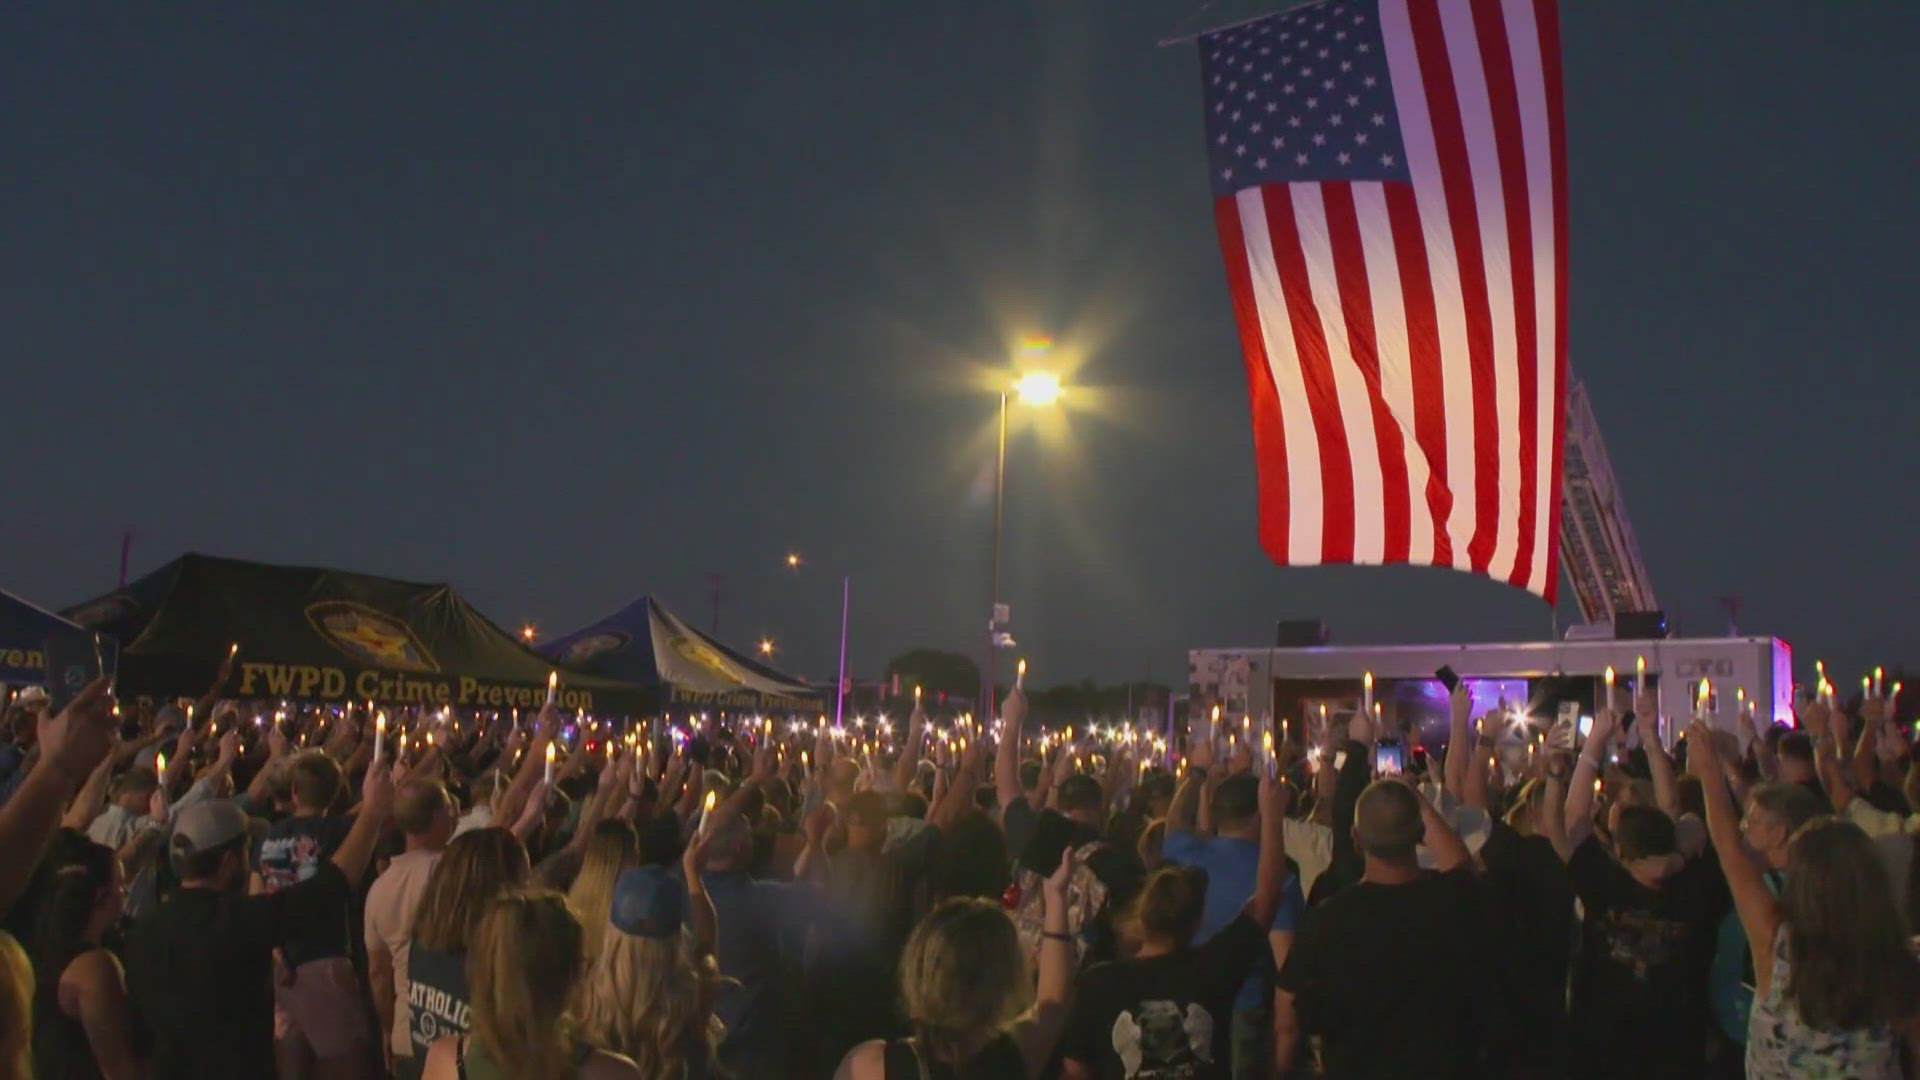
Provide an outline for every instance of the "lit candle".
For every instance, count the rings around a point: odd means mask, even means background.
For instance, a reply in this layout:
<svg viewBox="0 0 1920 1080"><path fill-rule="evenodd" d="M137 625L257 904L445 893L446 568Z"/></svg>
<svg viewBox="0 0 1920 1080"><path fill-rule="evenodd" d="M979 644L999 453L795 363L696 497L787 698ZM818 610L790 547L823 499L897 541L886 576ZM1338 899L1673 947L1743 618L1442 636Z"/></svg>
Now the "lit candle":
<svg viewBox="0 0 1920 1080"><path fill-rule="evenodd" d="M802 749L800 756L803 770L810 768L810 754L806 749Z"/></svg>
<svg viewBox="0 0 1920 1080"><path fill-rule="evenodd" d="M922 686L916 684L913 689L913 695L916 706L921 702L923 694Z"/></svg>
<svg viewBox="0 0 1920 1080"><path fill-rule="evenodd" d="M1874 695L1874 686L1872 676L1862 676L1862 690L1863 702Z"/></svg>
<svg viewBox="0 0 1920 1080"><path fill-rule="evenodd" d="M165 777L166 767L166 757L165 752L161 751L156 753L156 774L163 782Z"/></svg>
<svg viewBox="0 0 1920 1080"><path fill-rule="evenodd" d="M545 706L552 707L557 702L557 670L550 670Z"/></svg>
<svg viewBox="0 0 1920 1080"><path fill-rule="evenodd" d="M233 659L237 654L238 646L237 642L230 644L229 660Z"/></svg>
<svg viewBox="0 0 1920 1080"><path fill-rule="evenodd" d="M377 764L381 761L383 753L383 742L386 725L386 717L383 711L376 714L376 733L373 748L372 762Z"/></svg>
<svg viewBox="0 0 1920 1080"><path fill-rule="evenodd" d="M1873 695L1877 697L1882 696L1884 685L1884 672L1882 667L1876 666L1873 671Z"/></svg>
<svg viewBox="0 0 1920 1080"><path fill-rule="evenodd" d="M1605 707L1610 712L1614 712L1616 708L1616 676L1615 669L1609 664L1605 669L1604 675L1605 691Z"/></svg>
<svg viewBox="0 0 1920 1080"><path fill-rule="evenodd" d="M1644 694L1647 689L1647 680L1646 659L1644 655L1639 655L1636 660L1636 675L1635 694Z"/></svg>
<svg viewBox="0 0 1920 1080"><path fill-rule="evenodd" d="M1024 690L1024 677L1026 673L1027 665L1025 659L1021 659L1017 662L1016 675L1016 689Z"/></svg>
<svg viewBox="0 0 1920 1080"><path fill-rule="evenodd" d="M1373 696L1374 684L1374 678L1371 671L1366 671L1363 676L1363 710L1368 713L1374 712L1375 705Z"/></svg>
<svg viewBox="0 0 1920 1080"><path fill-rule="evenodd" d="M1704 722L1708 719L1709 708L1711 700L1711 687L1709 679L1704 678L1700 681L1696 704L1695 716L1697 720Z"/></svg>
<svg viewBox="0 0 1920 1080"><path fill-rule="evenodd" d="M1282 743L1284 744L1290 741L1290 723L1288 719L1283 718L1282 723Z"/></svg>
<svg viewBox="0 0 1920 1080"><path fill-rule="evenodd" d="M705 793L699 830L703 835L708 832L712 815L717 801L717 791L710 789Z"/></svg>
<svg viewBox="0 0 1920 1080"><path fill-rule="evenodd" d="M543 779L545 784L550 788L553 781L553 773L556 751L554 743L549 741L546 746Z"/></svg>

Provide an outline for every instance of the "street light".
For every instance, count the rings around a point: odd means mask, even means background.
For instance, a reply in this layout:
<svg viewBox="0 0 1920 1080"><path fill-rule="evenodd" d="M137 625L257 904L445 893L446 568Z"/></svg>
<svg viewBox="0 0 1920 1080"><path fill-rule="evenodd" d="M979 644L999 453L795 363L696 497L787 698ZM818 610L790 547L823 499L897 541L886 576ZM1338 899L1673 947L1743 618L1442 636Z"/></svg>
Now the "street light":
<svg viewBox="0 0 1920 1080"><path fill-rule="evenodd" d="M521 636L526 642L530 644L535 640L536 634L536 628L533 623L523 624L521 631Z"/></svg>
<svg viewBox="0 0 1920 1080"><path fill-rule="evenodd" d="M997 658L1000 642L999 612L1001 607L1000 576L1000 560L1003 525L1003 505L1006 471L1006 444L1010 398L1017 398L1021 403L1040 409L1058 402L1064 390L1059 377L1051 372L1035 371L1021 374L999 397L999 416L992 544L992 589L987 637L987 652L984 673L984 695L983 713L990 721L994 715L997 678Z"/></svg>
<svg viewBox="0 0 1920 1080"><path fill-rule="evenodd" d="M850 609L850 575L842 575L842 614L840 631L838 668L836 674L836 693L834 719L836 730L842 724L846 691L847 665L846 661L848 621ZM797 572L803 561L798 551L789 551L785 559L785 566ZM772 642L762 641L762 652L771 655Z"/></svg>

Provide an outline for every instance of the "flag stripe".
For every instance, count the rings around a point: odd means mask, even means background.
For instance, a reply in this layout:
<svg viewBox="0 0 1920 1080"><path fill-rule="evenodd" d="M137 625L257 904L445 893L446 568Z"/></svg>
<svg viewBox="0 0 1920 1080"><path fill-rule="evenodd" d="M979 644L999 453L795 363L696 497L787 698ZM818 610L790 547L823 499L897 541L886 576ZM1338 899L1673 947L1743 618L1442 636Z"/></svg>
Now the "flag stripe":
<svg viewBox="0 0 1920 1080"><path fill-rule="evenodd" d="M1278 510L1288 515L1286 562L1292 565L1313 565L1322 562L1324 496L1319 447L1288 310L1275 262L1274 245L1262 188L1251 188L1237 194L1236 202L1246 244L1250 288L1267 348L1268 370L1281 412L1290 490L1301 489Z"/></svg>
<svg viewBox="0 0 1920 1080"><path fill-rule="evenodd" d="M1483 512L1476 524L1490 539L1486 564L1476 568L1504 580L1511 572L1519 499L1512 465L1518 461L1516 431L1519 423L1513 313L1512 268L1506 244L1507 227L1487 78L1476 40L1474 10L1486 0L1444 3L1428 0L1437 13L1458 116L1463 168L1448 171L1449 178L1465 177L1466 205L1472 214L1470 225L1456 219L1456 243L1463 244L1463 283L1469 286L1467 301L1483 305L1493 418L1491 427L1476 429L1476 447L1483 456L1492 443L1495 508L1490 517ZM1476 299L1470 289L1477 282L1482 294ZM1476 489L1477 497L1485 500L1485 489Z"/></svg>
<svg viewBox="0 0 1920 1080"><path fill-rule="evenodd" d="M1447 245L1457 260L1459 300L1465 325L1471 389L1469 437L1473 456L1473 516L1468 552L1470 570L1487 574L1497 539L1497 521L1500 508L1498 434L1500 420L1485 250L1480 242L1482 234L1461 103L1438 0L1410 0L1406 5L1425 90L1437 157L1437 176L1450 237ZM1464 417L1450 416L1450 424L1459 426ZM1436 230L1428 220L1430 238Z"/></svg>
<svg viewBox="0 0 1920 1080"><path fill-rule="evenodd" d="M1404 191L1390 188L1390 212L1397 210L1393 229L1403 244L1420 246L1435 330L1430 349L1415 353L1417 387L1423 374L1439 387L1439 400L1429 406L1437 411L1437 430L1445 450L1436 457L1445 488L1444 564L1469 570L1468 546L1474 534L1470 518L1476 509L1475 390L1459 267L1440 177L1442 167L1430 118L1431 111L1406 0L1382 0L1380 12L1397 100L1401 103L1402 136L1412 183L1396 208L1394 197Z"/></svg>
<svg viewBox="0 0 1920 1080"><path fill-rule="evenodd" d="M1399 274L1400 251L1392 234L1385 185L1372 182L1351 184L1357 241L1371 307L1370 317L1379 391L1375 430L1380 433L1383 475L1398 461L1398 482L1404 491L1407 528L1404 552L1395 543L1391 523L1383 559L1388 563L1428 564L1434 562L1435 518L1428 501L1432 481L1426 456L1415 442L1416 393L1413 382L1406 297ZM1395 487L1395 480L1384 479L1390 493ZM1341 229L1335 229L1336 246L1341 242ZM1356 333L1355 340L1365 340L1365 335Z"/></svg>
<svg viewBox="0 0 1920 1080"><path fill-rule="evenodd" d="M1319 185L1327 231L1328 261L1334 273L1330 297L1321 302L1330 324L1340 324L1344 348L1350 354L1355 374L1351 387L1359 400L1353 404L1372 439L1372 458L1382 511L1377 521L1370 515L1362 515L1356 542L1356 562L1371 564L1407 562L1410 524L1408 474L1401 434L1383 397L1372 295L1360 230L1353 183L1335 182ZM1349 431L1359 432L1359 424L1349 423ZM1343 386L1343 410L1348 407Z"/></svg>
<svg viewBox="0 0 1920 1080"><path fill-rule="evenodd" d="M1263 187L1272 252L1295 344L1295 351L1319 449L1324 530L1319 561L1343 563L1353 562L1355 493L1354 468L1350 445L1344 436L1342 416L1326 337L1314 307L1310 279L1294 207L1287 187Z"/></svg>
<svg viewBox="0 0 1920 1080"><path fill-rule="evenodd" d="M1549 134L1553 237L1552 348L1543 362L1552 373L1551 408L1553 418L1550 441L1551 465L1546 476L1551 493L1547 512L1541 516L1547 539L1548 563L1541 593L1550 605L1556 602L1560 582L1558 516L1562 501L1566 372L1568 347L1567 194L1567 168L1559 16L1554 0L1540 0L1529 5L1538 25L1539 53L1542 59L1546 122Z"/></svg>
<svg viewBox="0 0 1920 1080"><path fill-rule="evenodd" d="M1392 497L1383 487L1382 465L1372 403L1374 389L1360 365L1343 300L1356 299L1352 294L1343 294L1328 205L1334 188L1346 192L1346 183L1291 185L1292 202L1311 299L1310 315L1316 316L1327 347L1330 375L1352 471L1354 513L1352 563L1378 564L1383 556L1385 523L1381 509ZM1365 304L1364 291L1356 298Z"/></svg>
<svg viewBox="0 0 1920 1080"><path fill-rule="evenodd" d="M1515 521L1511 561L1503 576L1510 584L1525 588L1532 577L1537 501L1537 342L1531 209L1528 196L1527 155L1519 111L1516 83L1503 8L1496 0L1469 8L1483 65L1492 129L1491 145L1496 153L1507 244L1507 278L1512 318L1500 322L1512 330L1517 442L1512 459L1503 452L1503 471L1517 478L1517 521L1503 510L1502 522Z"/></svg>
<svg viewBox="0 0 1920 1080"><path fill-rule="evenodd" d="M1243 345L1244 363L1249 383L1259 502L1259 527L1262 546L1276 562L1286 563L1289 546L1289 474L1282 414L1270 368L1261 321L1250 279L1247 244L1235 197L1216 199L1216 224L1225 258L1229 288Z"/></svg>
<svg viewBox="0 0 1920 1080"><path fill-rule="evenodd" d="M1452 523L1456 501L1450 478L1450 435L1447 422L1447 398L1440 342L1441 332L1428 258L1428 250L1414 191L1408 185L1390 185L1383 192L1398 261L1397 269L1405 299L1411 381L1415 399L1415 439L1429 467L1424 496L1432 522L1433 565L1457 566L1456 553L1465 547L1453 541Z"/></svg>
<svg viewBox="0 0 1920 1080"><path fill-rule="evenodd" d="M1550 538L1558 533L1555 518L1557 494L1553 476L1559 390L1554 308L1559 245L1554 235L1552 203L1554 189L1550 126L1545 87L1545 65L1535 13L1536 0L1505 0L1503 12L1515 79L1514 94L1524 156L1527 224L1533 260L1527 270L1531 285L1535 347L1531 355L1534 391L1533 410L1536 436L1532 456L1524 454L1520 466L1530 474L1534 498L1533 529L1529 550L1532 558L1522 587L1544 594L1557 579L1557 564Z"/></svg>

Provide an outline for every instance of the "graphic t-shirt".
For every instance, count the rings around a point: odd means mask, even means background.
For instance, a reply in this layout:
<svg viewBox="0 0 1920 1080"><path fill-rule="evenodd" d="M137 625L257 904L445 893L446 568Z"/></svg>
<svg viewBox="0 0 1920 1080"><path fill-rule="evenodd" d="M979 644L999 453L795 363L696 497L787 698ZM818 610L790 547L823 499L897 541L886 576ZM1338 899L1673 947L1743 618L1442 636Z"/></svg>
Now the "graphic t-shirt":
<svg viewBox="0 0 1920 1080"><path fill-rule="evenodd" d="M313 878L350 832L353 818L344 816L289 817L273 824L255 852L255 867L270 894ZM287 962L294 967L316 959L348 956L354 937L354 917L351 907L343 904L339 918L320 919L299 928L284 950Z"/></svg>
<svg viewBox="0 0 1920 1080"><path fill-rule="evenodd" d="M470 996L465 952L452 953L415 946L409 950L408 968L407 1021L414 1059L423 1063L433 1042L444 1036L467 1033L470 1028Z"/></svg>
<svg viewBox="0 0 1920 1080"><path fill-rule="evenodd" d="M1709 850L1652 890L1641 884L1591 836L1576 849L1568 864L1569 876L1585 911L1582 952L1574 983L1574 1074L1583 1077L1633 1076L1640 1080L1669 1076L1696 1076L1704 1066L1704 1031L1709 1021L1708 985L1717 927L1731 901L1717 859Z"/></svg>
<svg viewBox="0 0 1920 1080"><path fill-rule="evenodd" d="M1064 1055L1091 1068L1100 1077L1118 1080L1205 1080L1228 1077L1231 1072L1231 1020L1235 998L1251 967L1267 950L1266 929L1243 913L1199 946L1168 955L1093 965L1080 975L1063 1048Z"/></svg>

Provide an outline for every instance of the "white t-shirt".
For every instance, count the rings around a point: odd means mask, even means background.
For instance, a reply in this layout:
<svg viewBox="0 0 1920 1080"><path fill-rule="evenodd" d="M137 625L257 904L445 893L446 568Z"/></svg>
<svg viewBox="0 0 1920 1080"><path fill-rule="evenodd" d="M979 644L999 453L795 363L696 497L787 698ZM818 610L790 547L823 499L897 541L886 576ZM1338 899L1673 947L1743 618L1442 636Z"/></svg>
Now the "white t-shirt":
<svg viewBox="0 0 1920 1080"><path fill-rule="evenodd" d="M421 850L405 852L391 859L388 869L378 877L370 888L365 903L364 936L369 953L383 948L391 955L395 996L394 1019L390 1039L394 1052L402 1057L412 1054L408 1025L408 953L411 927L430 875L442 852Z"/></svg>

